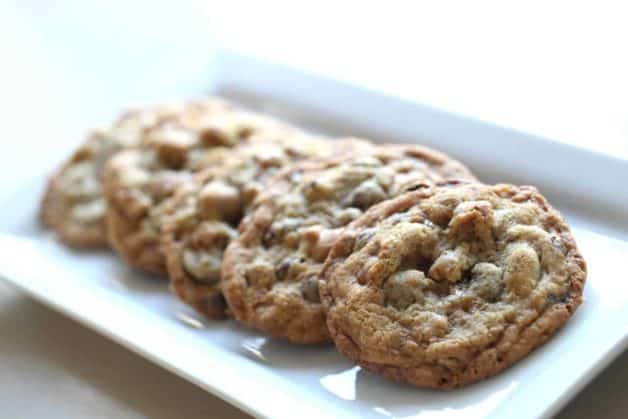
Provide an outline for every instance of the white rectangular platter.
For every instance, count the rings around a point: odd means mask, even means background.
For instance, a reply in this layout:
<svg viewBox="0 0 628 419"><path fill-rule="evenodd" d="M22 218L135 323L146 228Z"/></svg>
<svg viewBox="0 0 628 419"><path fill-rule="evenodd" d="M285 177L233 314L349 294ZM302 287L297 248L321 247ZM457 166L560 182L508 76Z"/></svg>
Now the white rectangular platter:
<svg viewBox="0 0 628 419"><path fill-rule="evenodd" d="M37 225L36 212L45 177L38 176L26 183L20 192L2 202L0 226L0 276L36 298L257 417L411 417L426 418L469 417L546 417L552 415L628 345L628 285L623 264L628 253L628 217L623 213L628 203L628 162L442 112L375 92L229 52L219 53L210 83L198 85L198 93L220 94L251 108L262 110L323 133L364 136L380 141L418 142L447 152L467 163L482 180L489 183L500 181L535 185L567 216L590 269L585 292L586 302L567 325L543 347L499 376L459 390L444 392L417 389L389 382L350 364L329 346L303 347L265 338L232 322L210 322L202 320L170 294L164 282L129 270L109 252L76 252L63 247ZM71 150L59 150L60 161Z"/></svg>

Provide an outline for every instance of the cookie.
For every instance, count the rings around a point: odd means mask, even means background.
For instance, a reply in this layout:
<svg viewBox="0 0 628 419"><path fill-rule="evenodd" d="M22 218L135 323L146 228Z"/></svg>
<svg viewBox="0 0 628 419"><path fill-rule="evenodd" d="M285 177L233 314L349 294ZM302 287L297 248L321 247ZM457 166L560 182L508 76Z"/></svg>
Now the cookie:
<svg viewBox="0 0 628 419"><path fill-rule="evenodd" d="M235 109L221 102L210 101L188 103L182 113L163 119L145 131L140 147L119 153L109 161L105 169L104 188L107 206L106 221L109 242L127 264L137 269L161 275L166 274L165 258L160 245L161 228L168 202L178 187L192 179L193 174L203 169L222 164L228 157L232 148L244 142L259 141L269 141L289 135L296 130L269 118Z"/></svg>
<svg viewBox="0 0 628 419"><path fill-rule="evenodd" d="M128 111L123 115L109 128L94 130L74 154L50 179L40 207L40 218L43 223L54 230L61 241L68 245L76 247L101 247L107 245L105 218L105 204L102 187L102 178L105 162L118 151L138 145L144 129L160 118L176 112L178 107L164 105L148 109Z"/></svg>
<svg viewBox="0 0 628 419"><path fill-rule="evenodd" d="M587 267L562 216L531 186L464 184L451 184L438 187L424 187L376 206L348 226L333 245L320 277L320 293L326 312L330 333L339 351L361 366L395 380L421 387L454 388L494 375L516 362L544 342L567 321L581 303Z"/></svg>
<svg viewBox="0 0 628 419"><path fill-rule="evenodd" d="M300 134L296 134L271 142L259 141L247 143L235 148L222 165L205 170L180 187L170 202L162 229L162 248L165 255L171 288L180 299L192 306L199 312L209 318L220 319L226 317L226 306L221 289L221 272L223 252L227 245L237 234L237 226L255 198L264 187L267 180L280 169L297 162L368 147L371 145L359 140L346 140L330 141Z"/></svg>
<svg viewBox="0 0 628 419"><path fill-rule="evenodd" d="M375 146L368 152L349 158L331 158L317 165L299 166L279 174L267 192L258 198L251 213L239 225L239 234L225 250L222 273L223 291L230 310L236 319L273 337L286 339L298 343L321 343L330 339L318 293L317 277L330 247L343 227L358 217L371 206L413 188L450 178L475 179L464 166L444 155L422 146Z"/></svg>

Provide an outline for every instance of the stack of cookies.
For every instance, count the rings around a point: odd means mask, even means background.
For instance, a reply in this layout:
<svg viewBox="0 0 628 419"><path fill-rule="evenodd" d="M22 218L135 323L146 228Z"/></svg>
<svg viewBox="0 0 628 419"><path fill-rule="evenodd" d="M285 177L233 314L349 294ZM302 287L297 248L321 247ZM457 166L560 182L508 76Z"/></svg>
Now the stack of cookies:
<svg viewBox="0 0 628 419"><path fill-rule="evenodd" d="M331 139L312 135L270 117L244 111L215 98L128 112L110 127L93 132L74 155L51 179L40 210L43 222L55 231L62 242L75 247L111 246L128 266L168 278L175 295L210 319L233 318L272 337L302 344L334 342L339 351L360 366L393 379L422 387L454 388L498 373L547 340L574 312L581 302L587 267L563 218L533 186L483 185L463 164L440 152L416 145L377 145L360 138Z"/></svg>

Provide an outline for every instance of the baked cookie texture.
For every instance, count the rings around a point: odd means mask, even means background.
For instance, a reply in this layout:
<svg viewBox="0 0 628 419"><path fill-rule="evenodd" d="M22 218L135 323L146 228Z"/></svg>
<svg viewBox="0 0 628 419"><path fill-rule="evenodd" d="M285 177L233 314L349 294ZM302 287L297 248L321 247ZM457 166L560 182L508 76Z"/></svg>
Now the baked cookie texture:
<svg viewBox="0 0 628 419"><path fill-rule="evenodd" d="M392 379L422 387L452 388L471 383L496 374L517 361L544 342L567 321L581 303L586 274L586 265L563 218L535 188L529 186L466 184L452 184L435 187L424 187L376 206L347 227L332 247L320 277L320 293L326 312L330 333L339 351L363 367Z"/></svg>
<svg viewBox="0 0 628 419"><path fill-rule="evenodd" d="M355 139L331 141L296 133L268 141L251 141L234 148L221 164L201 172L181 186L169 202L161 235L163 252L166 257L167 267L171 288L180 299L194 307L197 311L210 318L219 319L226 317L226 305L221 289L221 272L223 252L228 244L237 234L237 226L255 198L264 187L267 180L280 169L296 162L372 147L364 141Z"/></svg>
<svg viewBox="0 0 628 419"><path fill-rule="evenodd" d="M438 152L419 146L376 146L365 153L358 153L352 157L331 158L315 164L298 165L277 175L267 191L258 197L251 212L239 225L239 234L225 250L222 268L223 291L229 307L236 319L273 337L286 339L298 343L319 343L331 340L319 296L317 277L330 248L344 226L360 216L372 205L422 185L453 178L474 179L473 175L461 164Z"/></svg>
<svg viewBox="0 0 628 419"><path fill-rule="evenodd" d="M140 110L132 110L125 113L110 127L93 131L62 167L51 178L43 197L40 209L40 218L43 223L54 230L60 240L68 245L76 247L102 247L107 245L105 218L105 205L102 183L104 167L109 158L121 150L137 146L140 142L145 129L159 119L178 112L178 105L163 105Z"/></svg>
<svg viewBox="0 0 628 419"><path fill-rule="evenodd" d="M236 109L224 102L216 100L187 102L179 113L162 119L144 131L144 136L139 147L119 153L107 163L104 176L104 191L107 207L106 217L109 242L127 264L140 270L162 275L166 273L165 258L160 245L160 235L168 202L178 187L191 180L196 172L214 166L220 165L228 158L233 148L245 142L270 141L290 135L295 129L270 118Z"/></svg>

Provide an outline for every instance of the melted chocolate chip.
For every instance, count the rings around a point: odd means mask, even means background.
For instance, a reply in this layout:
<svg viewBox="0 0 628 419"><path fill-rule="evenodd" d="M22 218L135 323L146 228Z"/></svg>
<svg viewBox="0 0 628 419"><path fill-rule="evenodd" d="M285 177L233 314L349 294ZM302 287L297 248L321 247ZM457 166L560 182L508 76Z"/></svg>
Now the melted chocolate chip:
<svg viewBox="0 0 628 419"><path fill-rule="evenodd" d="M320 298L317 278L314 276L309 276L302 281L301 286L301 292L304 299L316 303L320 303Z"/></svg>
<svg viewBox="0 0 628 419"><path fill-rule="evenodd" d="M406 187L404 191L407 192L415 191L421 189L428 188L429 186L428 184L424 183L416 183L418 184L411 185L407 187Z"/></svg>
<svg viewBox="0 0 628 419"><path fill-rule="evenodd" d="M290 269L295 261L295 259L290 257L288 257L281 261L275 270L276 276L278 281L283 281L288 276Z"/></svg>
<svg viewBox="0 0 628 419"><path fill-rule="evenodd" d="M548 305L553 305L566 302L568 298L568 294L563 294L558 296L551 294L549 294L546 298Z"/></svg>
<svg viewBox="0 0 628 419"><path fill-rule="evenodd" d="M275 238L276 238L276 234L275 233L272 229L268 229L264 234L262 238L262 243L264 247L268 247L272 245Z"/></svg>

